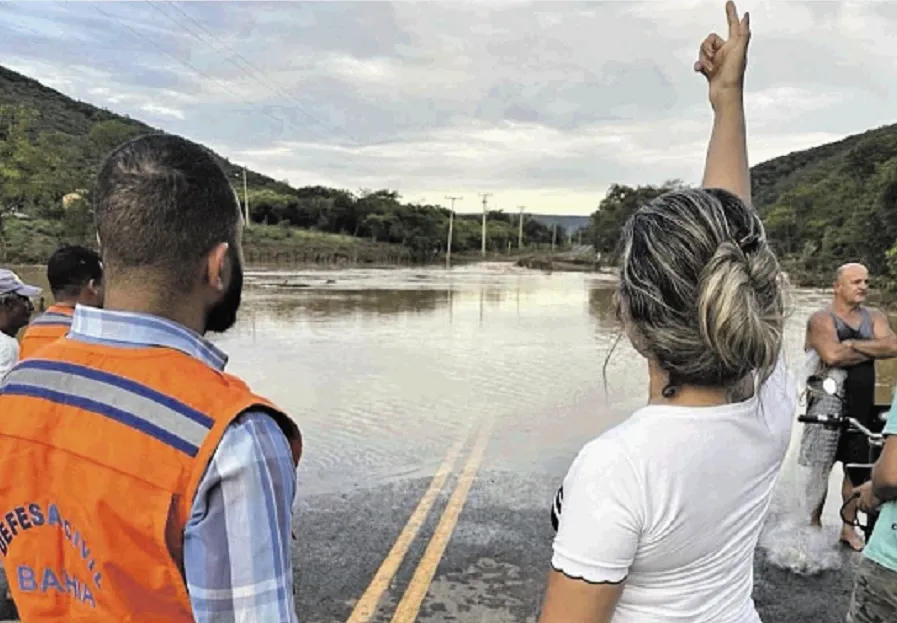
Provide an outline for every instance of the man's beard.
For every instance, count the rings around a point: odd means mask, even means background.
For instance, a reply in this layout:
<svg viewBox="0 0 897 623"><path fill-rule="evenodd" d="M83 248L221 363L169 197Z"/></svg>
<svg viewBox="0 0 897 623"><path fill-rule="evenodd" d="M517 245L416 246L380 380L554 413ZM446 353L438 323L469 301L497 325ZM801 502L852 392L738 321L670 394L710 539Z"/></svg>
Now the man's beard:
<svg viewBox="0 0 897 623"><path fill-rule="evenodd" d="M222 299L211 308L206 315L205 332L222 333L232 328L237 319L237 313L240 306L243 284L243 268L233 251L231 257L233 266L230 284Z"/></svg>

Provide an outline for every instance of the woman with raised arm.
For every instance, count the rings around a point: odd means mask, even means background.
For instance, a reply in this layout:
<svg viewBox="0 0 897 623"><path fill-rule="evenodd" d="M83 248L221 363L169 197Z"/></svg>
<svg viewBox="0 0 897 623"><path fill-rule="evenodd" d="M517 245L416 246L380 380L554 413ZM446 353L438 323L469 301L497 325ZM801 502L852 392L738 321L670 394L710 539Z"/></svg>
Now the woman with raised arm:
<svg viewBox="0 0 897 623"><path fill-rule="evenodd" d="M631 344L648 361L648 404L619 425L587 444L574 460L552 509L557 531L540 623L755 623L760 621L752 600L753 554L789 442L798 393L781 356L783 320L783 280L777 259L768 246L760 218L751 206L743 102L743 82L750 31L748 14L739 20L734 4L727 2L728 40L712 34L702 43L695 69L707 77L714 120L702 188L670 192L640 208L624 226L618 297L620 316Z"/></svg>

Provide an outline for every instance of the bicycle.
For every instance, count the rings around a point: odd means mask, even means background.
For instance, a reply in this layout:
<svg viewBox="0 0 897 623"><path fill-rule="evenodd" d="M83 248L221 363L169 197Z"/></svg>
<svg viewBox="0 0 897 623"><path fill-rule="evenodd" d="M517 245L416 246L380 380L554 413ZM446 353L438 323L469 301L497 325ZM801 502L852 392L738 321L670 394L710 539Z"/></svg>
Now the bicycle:
<svg viewBox="0 0 897 623"><path fill-rule="evenodd" d="M868 444L868 463L848 463L843 466L850 480L856 488L871 480L872 467L879 457L885 441L883 434L872 430L854 418L844 415L844 399L838 392L838 384L833 378L814 375L807 379L807 391L823 393L838 400L841 406L840 413L836 415L821 414L817 415L802 414L798 416L798 422L819 424L829 428L841 428L841 434L861 434L865 436ZM878 511L866 512L866 524L859 523L859 511L854 521L846 521L844 514L846 508L860 496L855 492L841 507L839 513L843 522L861 529L868 543L879 515ZM890 408L883 406L876 406L877 419L883 429Z"/></svg>

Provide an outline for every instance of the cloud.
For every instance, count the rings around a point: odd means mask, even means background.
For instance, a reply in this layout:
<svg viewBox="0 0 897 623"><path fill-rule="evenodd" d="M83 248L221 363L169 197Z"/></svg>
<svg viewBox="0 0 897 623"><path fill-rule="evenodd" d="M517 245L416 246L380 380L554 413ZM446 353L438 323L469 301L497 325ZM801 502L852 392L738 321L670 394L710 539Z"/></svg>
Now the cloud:
<svg viewBox="0 0 897 623"><path fill-rule="evenodd" d="M690 70L698 44L711 31L726 33L722 1L478 3L338 2L175 3L166 0L134 3L0 4L0 56L5 64L66 93L204 143L233 160L297 185L324 184L345 188L395 188L411 201L443 202L446 194L465 196L460 209L478 210L477 193L491 191L490 205L511 211L524 204L529 210L556 213L589 213L612 183L656 183L675 178L698 183L711 123L704 82ZM887 35L897 27L897 5L867 2L775 2L768 0L738 6L751 11L753 27L747 97L751 160L756 162L894 121L897 43Z"/></svg>

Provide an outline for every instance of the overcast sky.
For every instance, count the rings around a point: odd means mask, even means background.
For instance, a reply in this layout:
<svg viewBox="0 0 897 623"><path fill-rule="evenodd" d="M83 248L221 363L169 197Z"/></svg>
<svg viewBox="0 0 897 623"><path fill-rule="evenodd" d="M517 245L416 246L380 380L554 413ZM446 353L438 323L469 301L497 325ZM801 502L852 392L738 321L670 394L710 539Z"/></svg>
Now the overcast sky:
<svg viewBox="0 0 897 623"><path fill-rule="evenodd" d="M319 184L350 189L396 188L406 200L447 204L444 195L463 195L458 211L473 211L480 207L478 193L491 192L490 205L510 212L525 204L530 212L586 214L594 210L610 183L658 183L674 177L698 183L710 124L704 79L691 71L698 44L713 29L725 35L724 2L665 1L661 2L465 2L272 2L0 3L0 62L64 93L208 145L231 160L297 186ZM753 32L748 77L749 151L753 163L895 121L897 114L897 2L783 2L739 2L739 10L751 10Z"/></svg>

